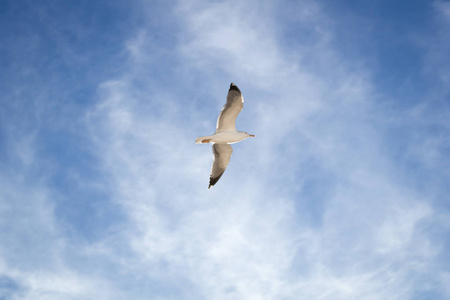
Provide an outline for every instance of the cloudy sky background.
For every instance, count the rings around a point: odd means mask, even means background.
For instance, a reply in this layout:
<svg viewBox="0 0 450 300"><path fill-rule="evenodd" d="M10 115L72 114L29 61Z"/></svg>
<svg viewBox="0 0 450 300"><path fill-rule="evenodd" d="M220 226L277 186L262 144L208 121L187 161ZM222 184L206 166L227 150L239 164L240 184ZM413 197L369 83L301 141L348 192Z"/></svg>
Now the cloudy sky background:
<svg viewBox="0 0 450 300"><path fill-rule="evenodd" d="M328 0L268 1L21 1L1 1L0 7L0 299L415 299L450 299L450 1L334 1ZM237 83L246 100L236 127L257 136L233 146L234 153L225 175L211 190L207 190L212 153L209 145L194 145L195 137L213 133L218 113L224 103L230 82Z"/></svg>

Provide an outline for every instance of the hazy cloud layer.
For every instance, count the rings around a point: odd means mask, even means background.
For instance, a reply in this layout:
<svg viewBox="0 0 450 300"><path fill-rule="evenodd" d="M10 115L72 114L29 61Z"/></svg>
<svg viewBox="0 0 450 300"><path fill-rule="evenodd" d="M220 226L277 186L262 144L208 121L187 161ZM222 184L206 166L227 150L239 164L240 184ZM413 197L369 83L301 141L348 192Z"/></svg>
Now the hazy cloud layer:
<svg viewBox="0 0 450 300"><path fill-rule="evenodd" d="M326 2L302 1L284 6L271 1L180 1L173 4L138 2L121 14L121 5L103 5L130 27L125 30L109 19L102 19L117 36L111 42L110 54L99 56L104 48L97 44L92 54L79 47L80 54L63 51L68 63L54 62L49 78L32 89L20 81L13 81L4 96L18 104L2 105L2 149L0 179L0 298L11 299L354 299L445 299L449 297L448 234L450 228L448 205L448 122L446 118L449 85L444 63L448 60L435 42L445 43L448 26L447 2L437 2L429 6L433 25L432 38L411 32L411 46L422 51L420 71L412 80L426 78L431 83L421 84L420 96L413 97L397 88L388 89L381 76L389 66L372 68L372 56L350 51L343 31L351 21L333 17L342 12L357 15L357 8L327 6ZM236 127L257 136L234 146L233 158L221 181L211 190L206 189L212 156L210 146L193 144L196 136L211 134L231 80L241 88L246 102ZM75 86L69 91L59 66L72 66L75 56L82 71L92 62L97 74L80 79L90 88ZM78 38L112 33L95 22L91 30L80 26ZM376 18L367 18L367 28L379 26ZM24 95L33 95L33 110ZM75 14L87 18L86 10L81 9ZM63 30L54 41L65 40ZM102 68L112 62L114 70Z"/></svg>

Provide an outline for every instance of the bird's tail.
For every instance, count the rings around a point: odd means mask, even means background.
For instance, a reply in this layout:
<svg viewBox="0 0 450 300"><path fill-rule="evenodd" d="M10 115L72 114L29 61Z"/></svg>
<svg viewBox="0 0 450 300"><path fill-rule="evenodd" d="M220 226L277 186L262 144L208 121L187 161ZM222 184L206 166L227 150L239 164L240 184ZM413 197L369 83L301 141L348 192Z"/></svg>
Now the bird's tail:
<svg viewBox="0 0 450 300"><path fill-rule="evenodd" d="M196 138L195 142L196 144L205 143L209 143L209 142L211 138L208 136L202 136L204 137L200 137Z"/></svg>

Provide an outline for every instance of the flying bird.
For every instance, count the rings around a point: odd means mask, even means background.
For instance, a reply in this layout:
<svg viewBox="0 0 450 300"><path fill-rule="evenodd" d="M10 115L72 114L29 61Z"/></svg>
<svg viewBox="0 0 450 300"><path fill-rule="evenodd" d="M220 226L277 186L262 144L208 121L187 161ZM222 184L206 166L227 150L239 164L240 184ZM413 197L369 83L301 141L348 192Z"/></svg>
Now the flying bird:
<svg viewBox="0 0 450 300"><path fill-rule="evenodd" d="M227 97L227 100L220 113L217 122L215 134L196 138L195 142L196 144L205 143L212 143L213 161L208 189L215 185L224 173L229 162L233 150L230 144L236 143L250 137L255 137L255 135L249 134L247 132L237 131L235 124L237 116L243 108L244 99L239 88L233 83L231 82Z"/></svg>

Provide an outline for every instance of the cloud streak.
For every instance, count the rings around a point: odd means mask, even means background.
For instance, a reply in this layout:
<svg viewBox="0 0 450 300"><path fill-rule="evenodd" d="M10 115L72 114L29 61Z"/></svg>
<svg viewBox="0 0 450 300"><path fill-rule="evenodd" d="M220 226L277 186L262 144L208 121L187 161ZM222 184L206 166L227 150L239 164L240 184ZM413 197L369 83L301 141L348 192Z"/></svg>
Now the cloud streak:
<svg viewBox="0 0 450 300"><path fill-rule="evenodd" d="M170 7L139 2L139 20L145 20L123 36L123 62L114 74L102 74L92 103L79 108L70 140L85 145L77 149L85 154L80 161L91 167L83 169L67 163L79 187L68 190L54 183L55 172L46 171L43 180L32 182L33 170L61 164L61 156L50 159L35 149L42 140L42 126L32 135L23 128L10 136L22 136L16 142L9 138L9 150L22 166L22 176L11 177L9 171L1 172L1 201L0 292L14 299L124 299L304 299L428 299L444 299L449 296L447 256L448 211L443 198L448 190L442 182L449 177L438 162L448 163L444 156L449 127L433 119L434 110L417 102L403 110L389 103L389 94L381 90L363 56L357 53L350 58L342 54L333 20L321 4L313 1L302 1L285 9L270 1L235 2L181 1ZM232 80L240 87L245 97L245 108L239 117L237 127L256 134L256 138L236 145L229 167L218 185L211 190L207 189L211 157L211 148L193 144L195 137L214 130L217 115L224 101L228 85ZM69 120L62 118L53 124L57 129L67 125ZM94 203L88 206L72 204L84 198ZM439 136L429 130L430 124L439 124ZM88 214L78 219L69 213L69 207L77 215ZM13 127L3 126L4 132L13 132ZM82 192L81 196L69 196L73 191ZM435 171L442 177L426 176Z"/></svg>
<svg viewBox="0 0 450 300"><path fill-rule="evenodd" d="M109 132L117 142L143 146L135 149L115 148L112 160L119 166L117 180L119 198L126 199L126 209L139 230L128 237L135 252L152 272L188 277L199 292L207 298L221 299L229 297L258 299L295 298L346 299L350 297L378 298L407 297L425 291L415 290L417 276L425 273L438 252L421 229L420 224L430 222L434 212L429 204L416 197L417 191L399 182L394 175L397 171L392 160L383 150L383 136L376 128L381 125L367 69L348 70L338 53L332 51L327 41L334 32L321 28L317 34L316 53L308 52L309 58L320 63L314 72L303 71L303 64L287 62L283 57L292 57L287 49L277 48L269 2L253 8L253 14L243 16L247 8L230 2L203 5L198 2L183 2L177 10L189 33L181 39L180 50L187 69L205 72L200 85L205 91L217 87L223 78L209 80L205 77L212 69L223 73L224 78L235 76L245 85L247 78L258 79L248 83L250 99L259 99L257 104L247 100L246 107L256 108L249 122L242 113L242 128L256 127L264 134L252 144L248 143L239 147L256 154L257 165L241 155L235 155L232 160L242 168L251 163L246 173L234 172L231 166L223 183L236 189L214 191L214 203L207 202L197 177L209 168L209 159L201 159L187 137L192 131L172 126L178 116L171 108L175 104L170 99L156 100L168 112L150 120L144 119L125 97L100 114L124 114L104 128L120 127ZM306 188L327 189L323 205L314 217L323 219L319 224L308 222L308 212L299 211L302 202L312 201ZM308 187L310 172L330 178L328 186ZM309 15L308 21L325 19L316 5L305 2L316 15ZM164 136L176 137L179 147L168 147L164 142ZM167 181L178 192L167 196ZM210 127L216 120L211 120L202 127ZM320 66L335 66L331 72ZM193 186L192 190L185 190L178 186ZM111 103L111 97L104 97L105 103ZM188 116L192 107L184 108ZM292 145L292 139L303 142ZM148 151L151 155L146 156L140 151ZM148 172L149 166L157 172Z"/></svg>

